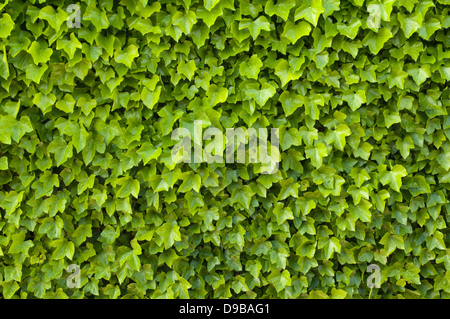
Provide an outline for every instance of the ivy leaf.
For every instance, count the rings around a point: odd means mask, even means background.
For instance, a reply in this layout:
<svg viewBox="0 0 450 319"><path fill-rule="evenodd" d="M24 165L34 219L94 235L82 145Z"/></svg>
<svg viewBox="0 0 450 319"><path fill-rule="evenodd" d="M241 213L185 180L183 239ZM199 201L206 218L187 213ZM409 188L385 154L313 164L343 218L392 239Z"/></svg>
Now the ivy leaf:
<svg viewBox="0 0 450 319"><path fill-rule="evenodd" d="M92 237L92 225L88 224L86 225L79 225L76 230L72 233L71 237L73 240L74 245L78 247L81 243L85 242L88 237Z"/></svg>
<svg viewBox="0 0 450 319"><path fill-rule="evenodd" d="M56 97L54 94L50 93L48 95L41 92L39 92L34 96L33 101L34 104L39 107L43 114L45 114L51 111L52 107L55 103L56 101Z"/></svg>
<svg viewBox="0 0 450 319"><path fill-rule="evenodd" d="M61 237L62 231L64 224L63 220L58 216L54 217L56 218L45 218L40 226L37 233L44 234L49 238L52 239L56 239L60 237Z"/></svg>
<svg viewBox="0 0 450 319"><path fill-rule="evenodd" d="M357 92L347 91L343 96L343 100L346 101L352 110L352 111L356 111L363 104L367 101L366 99L366 95L364 90L358 90Z"/></svg>
<svg viewBox="0 0 450 319"><path fill-rule="evenodd" d="M98 32L109 27L109 22L108 18L104 9L100 10L101 9L92 6L88 6L85 10L83 15L82 20L89 21L93 24L97 31Z"/></svg>
<svg viewBox="0 0 450 319"><path fill-rule="evenodd" d="M49 48L48 44L46 42L42 41L33 41L31 45L27 51L32 57L35 64L39 64L40 63L45 64L49 61L51 56L53 53L53 49Z"/></svg>
<svg viewBox="0 0 450 319"><path fill-rule="evenodd" d="M404 32L406 38L409 38L414 33L422 26L423 22L423 17L420 13L416 12L410 15L406 15L400 12L399 11L398 16L398 17L400 24L401 27Z"/></svg>
<svg viewBox="0 0 450 319"><path fill-rule="evenodd" d="M332 239L327 240L324 247L323 248L325 255L325 259L328 260L333 256L334 252L340 253L341 247L339 240L335 237L330 238Z"/></svg>
<svg viewBox="0 0 450 319"><path fill-rule="evenodd" d="M82 45L79 41L74 35L72 32L70 35L70 40L64 39L58 39L56 49L59 50L63 50L68 54L69 58L69 59L73 59L76 51L78 49L82 49Z"/></svg>
<svg viewBox="0 0 450 319"><path fill-rule="evenodd" d="M242 19L239 23L239 30L241 30L247 28L250 32L251 35L254 40L258 37L261 31L262 30L266 31L270 31L270 23L265 16L261 16L260 17L253 21L249 19Z"/></svg>
<svg viewBox="0 0 450 319"><path fill-rule="evenodd" d="M244 185L241 189L234 189L231 196L231 202L233 203L237 202L241 204L243 208L249 209L250 207L251 197L253 193L251 189L248 185Z"/></svg>
<svg viewBox="0 0 450 319"><path fill-rule="evenodd" d="M70 241L69 241L65 238L61 238L63 239L59 239L52 241L49 245L50 247L55 248L55 249L52 254L52 259L54 260L58 260L62 259L66 257L70 260L72 260L74 254L75 248L74 243Z"/></svg>
<svg viewBox="0 0 450 319"><path fill-rule="evenodd" d="M193 77L197 68L194 61L192 60L188 61L187 64L184 60L180 62L177 67L177 71L181 74L183 74L188 80L192 80Z"/></svg>
<svg viewBox="0 0 450 319"><path fill-rule="evenodd" d="M24 193L23 191L18 193L15 191L10 191L12 192L8 192L4 195L0 193L1 204L0 202L0 207L4 209L6 214L6 215L10 215L17 209L21 202L23 198Z"/></svg>
<svg viewBox="0 0 450 319"><path fill-rule="evenodd" d="M56 165L59 166L73 156L72 147L72 142L66 143L64 139L61 137L57 137L51 142L50 143L47 148L48 152L54 154L56 162Z"/></svg>
<svg viewBox="0 0 450 319"><path fill-rule="evenodd" d="M258 79L258 75L263 64L256 54L253 54L247 62L244 62L239 65L239 70L240 74L249 78L256 79Z"/></svg>
<svg viewBox="0 0 450 319"><path fill-rule="evenodd" d="M386 233L380 240L380 244L384 245L384 249L385 249L388 256L393 253L396 249L400 249L404 250L405 248L404 243L404 239L398 235Z"/></svg>
<svg viewBox="0 0 450 319"><path fill-rule="evenodd" d="M121 63L125 65L129 68L131 68L133 60L137 57L139 56L138 48L135 44L131 44L125 48L125 50L116 51L115 56L115 60L117 63Z"/></svg>
<svg viewBox="0 0 450 319"><path fill-rule="evenodd" d="M275 5L273 0L270 0L266 3L265 8L265 13L270 16L276 15L280 17L285 21L287 21L289 16L290 10L295 7L295 1L293 0L287 0L275 1L276 3Z"/></svg>
<svg viewBox="0 0 450 319"><path fill-rule="evenodd" d="M125 198L129 196L130 194L134 196L132 197L138 198L140 188L140 184L138 180L134 179L130 176L126 176L128 177L124 177L117 179L116 184L120 186L116 194L117 198Z"/></svg>
<svg viewBox="0 0 450 319"><path fill-rule="evenodd" d="M349 205L348 209L350 213L354 220L360 219L363 222L370 222L372 214L371 215L370 209L373 205L368 201L364 199L361 199L359 203L356 205Z"/></svg>
<svg viewBox="0 0 450 319"><path fill-rule="evenodd" d="M213 107L218 104L226 102L228 95L228 91L226 88L222 87L218 87L217 85L213 84L208 89L206 93L209 103L210 106Z"/></svg>
<svg viewBox="0 0 450 319"><path fill-rule="evenodd" d="M439 20L435 18L431 18L427 20L426 20L421 27L418 32L419 36L425 40L428 40L437 30L441 29L441 24Z"/></svg>
<svg viewBox="0 0 450 319"><path fill-rule="evenodd" d="M1 18L0 19L0 38L7 38L10 36L11 32L14 28L15 24L11 17L8 13L3 13Z"/></svg>
<svg viewBox="0 0 450 319"><path fill-rule="evenodd" d="M159 100L161 95L162 87L158 86L155 90L151 91L145 87L143 89L141 94L141 98L144 104L147 108L152 109L157 104Z"/></svg>
<svg viewBox="0 0 450 319"><path fill-rule="evenodd" d="M283 87L288 83L291 81L298 79L300 75L293 72L292 71L288 63L285 59L281 59L275 68L275 73L279 78L281 82L281 86Z"/></svg>
<svg viewBox="0 0 450 319"><path fill-rule="evenodd" d="M193 26L197 21L196 14L192 11L188 10L190 11L184 12L177 11L172 17L172 24L177 27L179 27L181 31L185 34L189 34L190 33ZM210 11L212 10L207 10Z"/></svg>
<svg viewBox="0 0 450 319"><path fill-rule="evenodd" d="M360 20L354 17L352 17L349 22L349 24L339 23L337 25L337 29L339 33L351 39L354 39L357 35L359 28L362 24Z"/></svg>
<svg viewBox="0 0 450 319"><path fill-rule="evenodd" d="M370 32L362 41L362 45L367 46L368 46L371 53L375 55L379 53L379 52L383 47L386 42L391 38L393 37L393 36L390 30L386 28L382 28L377 32L379 33Z"/></svg>
<svg viewBox="0 0 450 319"><path fill-rule="evenodd" d="M277 269L273 271L272 271L270 275L266 278L275 288L277 292L279 292L286 288L286 287L291 286L291 278L289 272L286 270L281 271Z"/></svg>
<svg viewBox="0 0 450 319"><path fill-rule="evenodd" d="M57 10L50 6L45 6L44 8L40 9L39 14L39 18L42 19L46 20L53 29L57 32L59 31L62 24L67 21L68 17L68 15L65 11L60 8L57 8Z"/></svg>
<svg viewBox="0 0 450 319"><path fill-rule="evenodd" d="M346 140L345 138L351 135L351 131L349 127L345 124L339 124L334 131L330 131L327 135L325 139L327 143L333 142L333 143L338 150L343 151L346 144Z"/></svg>
<svg viewBox="0 0 450 319"><path fill-rule="evenodd" d="M33 242L30 240L25 240L25 232L21 231L11 236L12 242L9 248L8 253L13 254L22 254L27 255L30 248L34 246Z"/></svg>
<svg viewBox="0 0 450 319"><path fill-rule="evenodd" d="M258 105L263 106L266 104L269 99L275 95L276 91L276 89L270 84L266 82L266 83L262 84L262 85L260 89L256 88L247 88L245 91L247 96L254 99Z"/></svg>
<svg viewBox="0 0 450 319"><path fill-rule="evenodd" d="M304 100L302 96L297 94L293 92L284 91L280 96L279 99L281 103L286 117L292 114L300 107L304 104Z"/></svg>
<svg viewBox="0 0 450 319"><path fill-rule="evenodd" d="M414 66L409 69L408 69L407 73L414 79L415 83L419 86L424 83L427 79L431 77L431 73L430 66L429 64L425 64L422 66Z"/></svg>
<svg viewBox="0 0 450 319"><path fill-rule="evenodd" d="M324 157L328 155L328 152L326 146L322 143L317 143L316 147L312 146L308 146L305 148L306 158L310 159L314 167L318 169L322 166L323 158Z"/></svg>
<svg viewBox="0 0 450 319"><path fill-rule="evenodd" d="M143 162L144 166L145 165L150 161L153 159L157 159L161 154L163 149L159 148L155 148L151 143L147 142L144 142L137 152L142 158Z"/></svg>
<svg viewBox="0 0 450 319"><path fill-rule="evenodd" d="M162 225L156 230L156 233L163 238L164 246L165 250L171 247L177 241L181 240L181 235L179 229L181 228L174 222L167 222Z"/></svg>
<svg viewBox="0 0 450 319"><path fill-rule="evenodd" d="M309 35L311 31L311 25L308 23L304 21L300 21L299 23L295 24L291 21L287 21L283 32L280 36L286 38L292 43L290 44L295 44L298 40L304 36Z"/></svg>
<svg viewBox="0 0 450 319"><path fill-rule="evenodd" d="M296 21L303 18L315 26L317 26L317 23L320 16L325 10L322 3L322 0L308 0L301 4L302 5L296 9L294 16L294 20Z"/></svg>
<svg viewBox="0 0 450 319"><path fill-rule="evenodd" d="M380 182L384 185L388 184L397 192L399 192L402 185L402 177L403 177L407 176L407 172L405 168L401 165L398 164L393 167L391 171L389 171L383 170L380 174Z"/></svg>
<svg viewBox="0 0 450 319"><path fill-rule="evenodd" d="M1 284L3 292L5 299L11 299L14 295L20 288L19 284L15 281L9 282L3 281Z"/></svg>
<svg viewBox="0 0 450 319"><path fill-rule="evenodd" d="M206 10L210 11L221 1L219 0L205 0L205 8Z"/></svg>
<svg viewBox="0 0 450 319"><path fill-rule="evenodd" d="M56 108L57 108L66 113L71 113L73 112L76 101L75 100L70 94L66 94L62 100L58 100L56 103Z"/></svg>

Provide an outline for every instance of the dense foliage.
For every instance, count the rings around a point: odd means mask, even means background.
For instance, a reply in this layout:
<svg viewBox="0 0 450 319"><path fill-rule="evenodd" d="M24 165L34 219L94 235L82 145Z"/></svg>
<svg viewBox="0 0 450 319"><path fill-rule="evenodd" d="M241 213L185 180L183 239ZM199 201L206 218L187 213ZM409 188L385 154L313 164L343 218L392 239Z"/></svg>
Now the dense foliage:
<svg viewBox="0 0 450 319"><path fill-rule="evenodd" d="M450 298L450 88L450 6L447 0L184 0L154 2L146 0L82 0L80 26L76 26L71 0L3 0L0 10L0 296L6 298L128 298L369 298ZM259 163L174 163L172 131L180 126L192 131L194 120L203 120L203 128L279 128L280 169L272 174L261 174ZM380 288L369 289L366 281L370 264L380 266ZM80 288L68 288L69 264L80 266Z"/></svg>

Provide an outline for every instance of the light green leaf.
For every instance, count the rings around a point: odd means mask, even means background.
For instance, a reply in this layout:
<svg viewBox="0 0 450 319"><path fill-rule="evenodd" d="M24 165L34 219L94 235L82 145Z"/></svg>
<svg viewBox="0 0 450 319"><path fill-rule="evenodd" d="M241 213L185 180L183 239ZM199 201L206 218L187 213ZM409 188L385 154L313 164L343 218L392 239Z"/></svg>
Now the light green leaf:
<svg viewBox="0 0 450 319"><path fill-rule="evenodd" d="M266 31L270 31L270 23L265 16L260 16L260 17L253 21L249 19L242 19L239 23L239 30L241 30L247 28L250 32L251 35L254 40L260 35L261 31L262 30Z"/></svg>
<svg viewBox="0 0 450 319"><path fill-rule="evenodd" d="M253 54L247 62L244 62L239 65L239 68L240 74L249 78L258 79L258 75L263 64L256 54Z"/></svg>

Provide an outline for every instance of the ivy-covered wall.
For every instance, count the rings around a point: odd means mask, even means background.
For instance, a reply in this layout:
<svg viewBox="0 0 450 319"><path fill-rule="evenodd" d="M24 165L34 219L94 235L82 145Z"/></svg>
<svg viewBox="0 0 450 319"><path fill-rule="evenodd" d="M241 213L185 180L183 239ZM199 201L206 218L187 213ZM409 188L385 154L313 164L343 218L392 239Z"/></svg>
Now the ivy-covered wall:
<svg viewBox="0 0 450 319"><path fill-rule="evenodd" d="M448 0L188 0L165 1L133 0L49 0L4 0L0 7L0 298L450 298L450 89L450 4ZM187 141L204 155L209 146L227 142L196 133L195 122L203 132L212 127L225 136L226 129L255 129L278 160L275 172L263 172L263 163L249 160L253 150L246 144L246 161L209 161L181 160L174 150L181 140L172 134L179 128L190 134Z"/></svg>

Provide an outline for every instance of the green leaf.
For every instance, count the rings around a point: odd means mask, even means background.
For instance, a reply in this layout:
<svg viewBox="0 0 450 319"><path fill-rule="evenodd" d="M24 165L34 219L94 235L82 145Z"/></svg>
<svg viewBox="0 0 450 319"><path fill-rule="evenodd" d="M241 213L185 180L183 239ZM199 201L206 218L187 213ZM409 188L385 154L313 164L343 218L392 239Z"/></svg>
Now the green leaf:
<svg viewBox="0 0 450 319"><path fill-rule="evenodd" d="M228 95L228 91L226 88L222 87L217 87L219 86L212 84L214 85L210 85L206 93L207 98L208 97L209 104L212 108L213 107L218 104L226 102Z"/></svg>
<svg viewBox="0 0 450 319"><path fill-rule="evenodd" d="M210 11L221 1L219 0L204 0L205 5L205 9L209 11Z"/></svg>
<svg viewBox="0 0 450 319"><path fill-rule="evenodd" d="M31 123L29 118L26 116L21 117L19 121L9 115L4 116L0 115L0 142L7 144L11 144L11 139L17 143L25 134L33 131L33 127Z"/></svg>
<svg viewBox="0 0 450 319"><path fill-rule="evenodd" d="M161 91L162 87L158 86L155 90L151 91L144 87L141 94L141 98L145 106L151 109L157 104L159 100L161 95Z"/></svg>
<svg viewBox="0 0 450 319"><path fill-rule="evenodd" d="M294 19L296 21L300 19L304 19L306 20L315 26L317 25L318 20L320 16L325 10L322 3L322 0L308 0L304 2L303 1L302 5L295 10Z"/></svg>
<svg viewBox="0 0 450 319"><path fill-rule="evenodd" d="M107 15L105 10L104 9L100 10L101 9L92 6L88 6L85 10L82 19L84 21L89 21L93 24L97 31L98 32L109 27L109 23Z"/></svg>
<svg viewBox="0 0 450 319"><path fill-rule="evenodd" d="M348 208L350 214L353 218L353 220L357 220L358 219L362 221L363 222L369 222L371 221L371 217L372 215L370 209L373 205L368 201L364 199L361 199L359 203L356 205L351 204Z"/></svg>
<svg viewBox="0 0 450 319"><path fill-rule="evenodd" d="M8 253L13 254L17 254L21 253L22 254L27 255L30 248L34 246L33 241L29 240L24 241L25 237L25 232L21 231L11 236L12 242L9 248Z"/></svg>
<svg viewBox="0 0 450 319"><path fill-rule="evenodd" d="M404 32L406 38L409 38L414 33L422 26L423 22L423 17L420 13L416 12L412 14L408 15L402 14L404 13L399 12L398 17L400 24L401 27Z"/></svg>
<svg viewBox="0 0 450 319"><path fill-rule="evenodd" d="M57 8L57 12L53 7L49 6L45 6L45 7L39 10L39 18L42 19L46 20L51 27L57 32L59 31L62 24L67 21L69 16L68 15L65 11L60 8Z"/></svg>
<svg viewBox="0 0 450 319"><path fill-rule="evenodd" d="M4 194L0 194L1 204L0 202L0 207L4 209L6 214L7 215L11 215L19 206L23 198L24 193L23 191L18 193L16 191L12 191Z"/></svg>
<svg viewBox="0 0 450 319"><path fill-rule="evenodd" d="M181 74L183 74L188 80L192 80L193 77L197 68L194 61L192 60L188 61L187 64L184 60L180 62L177 67L177 71Z"/></svg>
<svg viewBox="0 0 450 319"><path fill-rule="evenodd" d="M133 60L139 56L138 48L136 45L132 44L128 46L123 50L117 51L116 51L114 55L114 58L117 63L121 63L128 67L129 68L131 68L133 61Z"/></svg>
<svg viewBox="0 0 450 319"><path fill-rule="evenodd" d="M257 88L249 88L245 89L245 92L247 96L255 100L258 105L263 106L266 104L269 99L275 95L276 91L275 87L268 83L263 83L260 88L256 87Z"/></svg>
<svg viewBox="0 0 450 319"><path fill-rule="evenodd" d="M261 31L262 30L266 31L270 31L270 23L265 16L261 16L260 17L253 21L249 19L242 19L239 23L239 30L245 29L247 28L250 32L251 35L254 40L260 35Z"/></svg>
<svg viewBox="0 0 450 319"><path fill-rule="evenodd" d="M156 233L163 238L164 246L165 250L172 246L177 241L181 240L180 227L174 222L167 222L162 225L156 230Z"/></svg>
<svg viewBox="0 0 450 319"><path fill-rule="evenodd" d="M295 44L298 40L304 36L309 35L311 31L311 25L308 23L304 21L300 21L299 23L295 24L291 21L287 21L285 25L284 30L281 36L286 38L293 44Z"/></svg>
<svg viewBox="0 0 450 319"><path fill-rule="evenodd" d="M7 282L5 281L1 283L3 294L6 300L7 299L11 299L20 288L19 284L15 281L11 282Z"/></svg>
<svg viewBox="0 0 450 319"><path fill-rule="evenodd" d="M292 114L300 107L304 104L304 100L302 96L297 94L293 92L284 91L280 96L279 99L281 103L286 117Z"/></svg>
<svg viewBox="0 0 450 319"><path fill-rule="evenodd" d="M384 245L384 249L385 249L388 256L393 253L396 249L400 249L404 250L405 248L404 243L404 239L398 235L386 233L380 240L380 244Z"/></svg>
<svg viewBox="0 0 450 319"><path fill-rule="evenodd" d="M343 151L346 144L346 137L350 136L351 135L351 131L349 127L345 124L339 124L334 131L330 131L327 135L325 139L326 142L329 143L333 142L334 145L338 150Z"/></svg>
<svg viewBox="0 0 450 319"><path fill-rule="evenodd" d="M283 59L280 59L279 63L276 65L275 69L275 73L279 78L281 82L281 87L283 87L288 83L291 81L298 79L300 75L293 72L292 71L287 61Z"/></svg>
<svg viewBox="0 0 450 319"><path fill-rule="evenodd" d="M341 247L339 240L335 237L332 237L332 238L328 240L323 248L325 255L325 259L328 260L333 256L334 252L340 253Z"/></svg>
<svg viewBox="0 0 450 319"><path fill-rule="evenodd" d="M64 224L63 220L58 216L54 217L56 218L45 218L39 228L38 231L39 234L45 234L48 238L52 239L56 239L60 237L61 237L62 231Z"/></svg>
<svg viewBox="0 0 450 319"><path fill-rule="evenodd" d="M65 238L61 238L63 239L58 239L53 241L50 243L50 247L55 248L51 256L53 260L58 260L62 259L66 257L70 260L72 260L74 254L75 248L74 243L70 241L69 241Z"/></svg>
<svg viewBox="0 0 450 319"><path fill-rule="evenodd" d="M52 54L53 54L53 50L47 45L49 44L44 41L33 41L31 45L27 51L32 57L35 64L39 64L40 63L45 64L49 61Z"/></svg>
<svg viewBox="0 0 450 319"><path fill-rule="evenodd" d="M239 65L239 70L240 74L249 78L258 79L258 75L263 64L256 54L253 54L247 62L244 62Z"/></svg>
<svg viewBox="0 0 450 319"><path fill-rule="evenodd" d="M385 170L380 173L380 182L384 185L389 184L391 188L398 192L400 191L400 187L402 186L402 177L403 177L407 176L407 172L405 168L401 165L398 164L393 167L391 171L387 171Z"/></svg>
<svg viewBox="0 0 450 319"><path fill-rule="evenodd" d="M1 18L0 19L0 38L6 38L10 36L11 32L14 28L15 24L11 17L8 13L3 13Z"/></svg>
<svg viewBox="0 0 450 319"><path fill-rule="evenodd" d="M74 111L74 107L76 102L74 98L69 94L65 94L63 99L56 102L56 108L57 108L66 113L71 113Z"/></svg>
<svg viewBox="0 0 450 319"><path fill-rule="evenodd" d="M366 103L367 99L366 98L366 92L363 90L358 90L357 92L347 91L343 96L343 100L346 101L352 110L353 111L355 111L360 108L362 104Z"/></svg>
<svg viewBox="0 0 450 319"><path fill-rule="evenodd" d="M287 21L289 16L290 10L296 6L294 5L296 5L294 0L280 0L276 1L276 5L273 0L269 0L266 4L264 9L266 14L270 16L276 15L280 17L285 21Z"/></svg>
<svg viewBox="0 0 450 319"><path fill-rule="evenodd" d="M79 247L81 243L85 242L88 237L92 237L92 225L88 224L86 225L79 225L76 230L72 233L71 237L75 246Z"/></svg>
<svg viewBox="0 0 450 319"><path fill-rule="evenodd" d="M191 31L192 27L197 21L195 12L188 10L190 11L184 12L176 12L172 17L172 24L177 27L179 27L181 31L185 34L189 34ZM210 11L212 10L207 10Z"/></svg>
<svg viewBox="0 0 450 319"><path fill-rule="evenodd" d="M286 287L291 286L291 278L289 272L286 270L281 271L277 269L277 270L272 271L270 275L266 278L275 288L277 292L279 292L286 288Z"/></svg>
<svg viewBox="0 0 450 319"><path fill-rule="evenodd" d="M419 86L424 83L427 79L431 77L431 73L430 66L429 64L425 64L422 66L416 66L416 65L409 69L408 69L407 73L414 79L415 83Z"/></svg>
<svg viewBox="0 0 450 319"><path fill-rule="evenodd" d="M56 49L59 50L64 50L67 54L69 58L69 59L73 59L76 51L78 49L82 49L82 45L79 41L74 35L72 32L70 35L70 40L64 39L58 39L57 42Z"/></svg>
<svg viewBox="0 0 450 319"><path fill-rule="evenodd" d="M161 148L155 148L151 143L147 142L144 142L137 152L142 158L143 162L144 166L145 165L150 161L153 159L157 159L161 154L162 151Z"/></svg>
<svg viewBox="0 0 450 319"><path fill-rule="evenodd" d="M337 24L337 29L339 33L351 39L354 39L357 35L359 28L362 24L360 20L354 17L352 17L349 22L348 24L340 23Z"/></svg>
<svg viewBox="0 0 450 319"><path fill-rule="evenodd" d="M438 30L442 28L441 24L439 20L435 18L431 18L427 20L426 20L421 27L418 32L419 35L422 39L427 40Z"/></svg>
<svg viewBox="0 0 450 319"><path fill-rule="evenodd" d="M322 166L323 161L323 157L327 157L328 153L326 146L322 143L317 143L317 145L315 146L308 146L305 148L306 158L310 159L314 167L318 169Z"/></svg>
<svg viewBox="0 0 450 319"><path fill-rule="evenodd" d="M8 158L6 156L2 156L1 158L0 156L0 170L7 170L8 168Z"/></svg>
<svg viewBox="0 0 450 319"><path fill-rule="evenodd" d="M370 32L366 36L362 41L362 45L367 46L368 46L371 53L375 55L377 55L384 46L387 41L391 38L393 37L393 36L390 30L386 28L382 28L377 32L379 33Z"/></svg>
<svg viewBox="0 0 450 319"><path fill-rule="evenodd" d="M130 196L130 194L134 196L132 197L138 198L140 188L140 184L138 180L134 179L130 176L126 176L128 177L124 177L117 179L116 184L120 186L116 194L117 198L125 198Z"/></svg>
<svg viewBox="0 0 450 319"><path fill-rule="evenodd" d="M73 156L72 148L72 142L66 143L64 139L62 137L58 137L48 144L47 151L55 155L54 156L56 161L56 165L59 166Z"/></svg>

